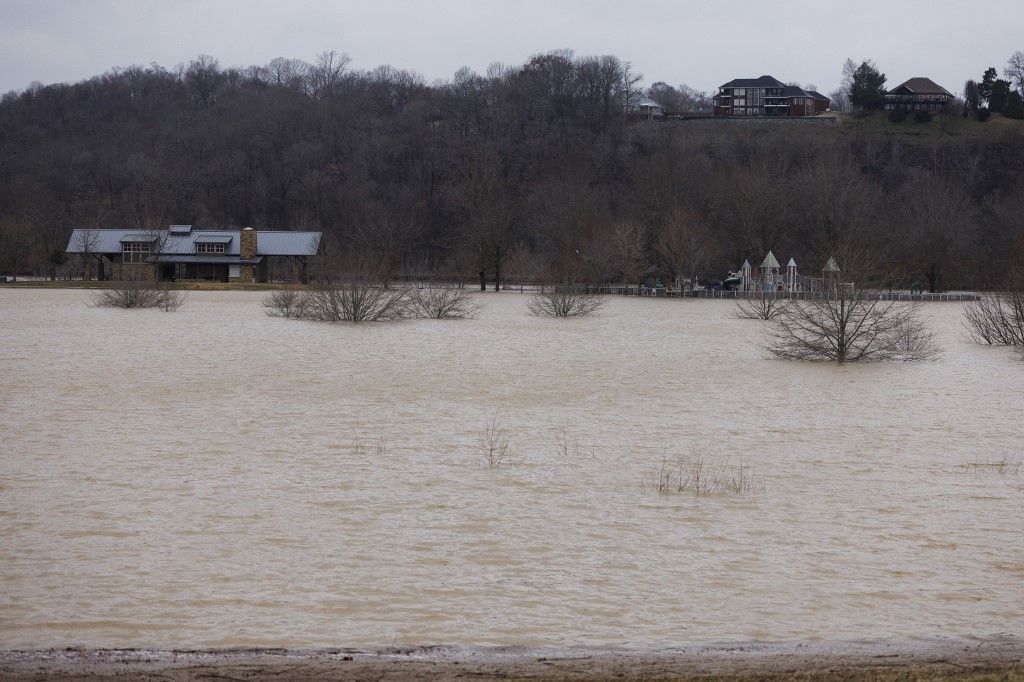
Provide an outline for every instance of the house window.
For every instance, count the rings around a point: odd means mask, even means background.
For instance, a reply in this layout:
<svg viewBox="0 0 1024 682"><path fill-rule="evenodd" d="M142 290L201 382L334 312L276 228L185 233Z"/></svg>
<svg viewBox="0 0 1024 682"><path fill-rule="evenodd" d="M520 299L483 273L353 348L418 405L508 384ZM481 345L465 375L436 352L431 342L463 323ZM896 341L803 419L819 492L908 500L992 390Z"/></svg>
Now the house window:
<svg viewBox="0 0 1024 682"><path fill-rule="evenodd" d="M745 90L744 88L740 88L738 89L734 89L733 91L733 95L736 96L744 96L745 94Z"/></svg>
<svg viewBox="0 0 1024 682"><path fill-rule="evenodd" d="M146 242L125 242L122 246L122 260L126 263L141 263L146 262L150 253L150 243Z"/></svg>
<svg viewBox="0 0 1024 682"><path fill-rule="evenodd" d="M225 244L221 243L196 243L196 254L221 254L225 253Z"/></svg>

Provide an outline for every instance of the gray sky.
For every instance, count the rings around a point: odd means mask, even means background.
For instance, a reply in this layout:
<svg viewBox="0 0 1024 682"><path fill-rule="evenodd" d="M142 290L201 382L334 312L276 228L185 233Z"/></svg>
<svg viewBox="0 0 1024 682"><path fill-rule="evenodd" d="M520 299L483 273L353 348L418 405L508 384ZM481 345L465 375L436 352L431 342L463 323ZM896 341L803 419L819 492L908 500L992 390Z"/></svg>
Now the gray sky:
<svg viewBox="0 0 1024 682"><path fill-rule="evenodd" d="M350 54L355 68L369 68L384 63L416 71L430 80L449 77L462 65L482 72L490 62L520 63L536 52L569 47L579 54L613 54L630 61L648 85L657 80L709 90L732 78L771 74L784 81L812 82L826 93L837 86L844 58L873 58L893 86L910 76L927 75L957 94L967 78L978 78L987 65L1002 69L1012 52L1024 49L1024 0L992 0L982 3L945 0L859 0L855 2L780 0L632 0L527 0L522 2L483 0L376 0L361 2L338 0L0 0L0 92L26 87L30 82L73 82L118 66L156 62L171 68L200 54L211 54L224 65L264 64L276 56L310 59L329 48Z"/></svg>

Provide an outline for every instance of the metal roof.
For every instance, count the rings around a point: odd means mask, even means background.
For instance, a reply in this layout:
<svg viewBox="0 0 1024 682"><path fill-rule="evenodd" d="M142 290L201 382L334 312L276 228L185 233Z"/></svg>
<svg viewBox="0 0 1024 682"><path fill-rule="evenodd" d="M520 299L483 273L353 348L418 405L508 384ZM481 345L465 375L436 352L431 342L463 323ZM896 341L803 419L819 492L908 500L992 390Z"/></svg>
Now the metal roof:
<svg viewBox="0 0 1024 682"><path fill-rule="evenodd" d="M779 268L780 266L772 251L770 250L762 262L760 268Z"/></svg>
<svg viewBox="0 0 1024 682"><path fill-rule="evenodd" d="M299 256L312 256L318 253L321 236L321 232L275 231L261 231L256 231L257 239L257 254L262 255Z"/></svg>
<svg viewBox="0 0 1024 682"><path fill-rule="evenodd" d="M121 241L147 241L160 240L160 250L161 254L180 255L195 254L195 243L226 243L225 256L238 256L240 230L194 230L186 234L176 234L168 230L156 230L141 232L137 229L104 229L76 228L70 237L66 251L70 253L88 253L107 254L120 253L122 249ZM258 256L313 256L318 253L321 236L321 232L297 231L256 231Z"/></svg>

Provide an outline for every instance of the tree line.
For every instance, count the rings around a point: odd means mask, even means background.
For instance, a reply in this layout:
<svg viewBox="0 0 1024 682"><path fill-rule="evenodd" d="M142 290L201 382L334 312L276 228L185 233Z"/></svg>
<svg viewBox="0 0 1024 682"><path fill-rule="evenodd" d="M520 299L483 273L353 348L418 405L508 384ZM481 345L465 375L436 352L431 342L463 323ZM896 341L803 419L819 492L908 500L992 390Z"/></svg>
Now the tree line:
<svg viewBox="0 0 1024 682"><path fill-rule="evenodd" d="M344 54L325 52L312 62L280 58L260 67L228 68L205 56L171 70L157 65L118 69L79 83L36 86L0 98L0 272L43 275L74 271L76 264L64 262L63 251L72 228L113 226L146 229L182 222L198 226L323 230L322 277L352 262L375 262L386 279L424 275L463 280L640 281L647 277L717 279L749 257L756 265L770 248L781 258L796 257L802 272L815 272L838 241L875 249L908 280L935 289L986 286L1024 246L1024 137L1017 126L982 136L899 138L865 130L649 121L630 113L641 92L641 77L622 58L557 51L537 55L519 66L495 64L482 74L464 68L447 80L429 83L415 73L387 66L356 71ZM659 83L653 92L675 96L681 109L701 106L702 93Z"/></svg>

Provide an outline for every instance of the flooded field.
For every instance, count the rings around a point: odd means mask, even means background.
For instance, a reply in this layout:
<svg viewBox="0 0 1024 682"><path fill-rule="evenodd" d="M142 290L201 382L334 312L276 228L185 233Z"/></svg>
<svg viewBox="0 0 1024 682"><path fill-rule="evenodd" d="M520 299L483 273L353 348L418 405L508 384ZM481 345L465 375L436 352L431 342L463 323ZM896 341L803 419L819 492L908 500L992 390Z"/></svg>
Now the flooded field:
<svg viewBox="0 0 1024 682"><path fill-rule="evenodd" d="M806 640L1020 633L1024 628L1024 471L961 465L1014 459L1024 454L1024 364L1006 350L969 345L960 323L961 304L931 304L925 310L944 353L936 362L839 366L770 361L757 345L763 323L735 318L732 304L720 301L615 299L596 317L577 321L529 317L524 295L488 294L478 320L331 325L268 318L258 293L198 292L178 313L94 309L83 291L0 289L0 648L62 646L285 646L427 644L614 645L642 647L735 640ZM640 489L645 474L676 454L698 454L710 463L750 463L764 488L746 495L658 495ZM481 465L478 436L494 416L505 429L518 466L491 470Z"/></svg>

